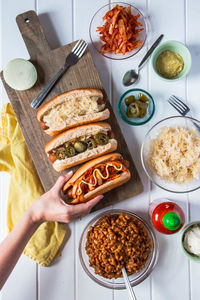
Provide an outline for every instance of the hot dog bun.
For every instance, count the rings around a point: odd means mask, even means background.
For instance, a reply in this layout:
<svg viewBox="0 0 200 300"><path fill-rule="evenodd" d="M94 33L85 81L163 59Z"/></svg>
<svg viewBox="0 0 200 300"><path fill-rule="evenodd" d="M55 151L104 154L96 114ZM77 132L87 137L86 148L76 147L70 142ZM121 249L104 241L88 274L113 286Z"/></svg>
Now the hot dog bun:
<svg viewBox="0 0 200 300"><path fill-rule="evenodd" d="M89 169L92 168L101 163L104 163L108 161L112 161L119 160L119 161L123 160L123 157L118 153L114 153L106 155L95 159L85 164L77 170L73 176L70 179L64 186L63 188L63 192L66 193L69 188ZM130 179L131 175L129 170L127 168L127 172L122 172L119 177L110 181L108 181L99 186L92 191L91 191L84 195L83 201L81 202L86 202L99 195L107 192L125 183ZM75 202L75 200L71 202L71 203Z"/></svg>
<svg viewBox="0 0 200 300"><path fill-rule="evenodd" d="M76 99L86 99L86 103L88 99L96 99L96 101L103 100L103 95L101 91L97 89L75 89L77 90L72 90L59 95L48 102L39 109L37 113L37 118L39 122L44 121L43 118L47 118L47 114L53 110L52 117L55 112L56 107L64 103L69 103L69 100L73 102ZM105 104L102 104L102 110L98 112L93 112L88 114L76 116L75 118L70 118L66 121L59 121L57 117L52 119L54 121L47 124L47 128L44 130L47 134L52 136L57 134L67 129L75 127L84 124L101 121L109 118L110 114L109 110L104 108ZM72 110L76 111L76 108L71 103ZM64 110L62 109L58 112L63 114Z"/></svg>
<svg viewBox="0 0 200 300"><path fill-rule="evenodd" d="M88 136L102 130L107 130L107 131L111 130L111 126L105 122L96 123L85 125L80 126L76 128L70 129L60 134L47 143L45 147L45 151L48 156L48 152L62 145L67 142L75 140L83 136ZM53 164L54 169L59 172L63 170L74 166L99 156L116 150L117 146L117 141L113 138L105 145L98 145L97 147L78 154L72 157L69 157L62 160L56 160Z"/></svg>

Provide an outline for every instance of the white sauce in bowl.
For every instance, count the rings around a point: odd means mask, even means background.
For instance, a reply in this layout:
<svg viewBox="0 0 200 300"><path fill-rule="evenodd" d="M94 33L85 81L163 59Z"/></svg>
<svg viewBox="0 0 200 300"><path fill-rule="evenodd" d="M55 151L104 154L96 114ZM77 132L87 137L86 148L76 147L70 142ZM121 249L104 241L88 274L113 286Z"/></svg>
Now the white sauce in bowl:
<svg viewBox="0 0 200 300"><path fill-rule="evenodd" d="M194 225L187 231L186 232L184 236L183 245L184 247L188 252L197 256L200 257L200 226L198 225Z"/></svg>

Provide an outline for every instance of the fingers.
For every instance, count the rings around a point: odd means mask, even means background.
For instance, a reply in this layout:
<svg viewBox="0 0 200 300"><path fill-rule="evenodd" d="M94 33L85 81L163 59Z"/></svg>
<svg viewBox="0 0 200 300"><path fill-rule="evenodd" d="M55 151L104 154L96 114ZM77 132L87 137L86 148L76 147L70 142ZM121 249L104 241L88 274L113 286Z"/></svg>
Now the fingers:
<svg viewBox="0 0 200 300"><path fill-rule="evenodd" d="M85 203L74 205L69 205L64 202L61 198L59 200L61 205L60 208L61 208L59 212L59 218L57 218L57 221L67 223L71 222L79 218L81 218L85 216L89 213L93 206L95 206L103 197L103 195L100 195L89 201Z"/></svg>
<svg viewBox="0 0 200 300"><path fill-rule="evenodd" d="M105 196L102 195L100 195L85 203L80 204L72 206L71 209L71 216L73 219L73 220L87 215L96 204Z"/></svg>
<svg viewBox="0 0 200 300"><path fill-rule="evenodd" d="M54 186L52 188L53 191L60 195L60 192L65 183L70 179L73 174L73 171L68 172L67 174L60 176L59 177L56 182Z"/></svg>

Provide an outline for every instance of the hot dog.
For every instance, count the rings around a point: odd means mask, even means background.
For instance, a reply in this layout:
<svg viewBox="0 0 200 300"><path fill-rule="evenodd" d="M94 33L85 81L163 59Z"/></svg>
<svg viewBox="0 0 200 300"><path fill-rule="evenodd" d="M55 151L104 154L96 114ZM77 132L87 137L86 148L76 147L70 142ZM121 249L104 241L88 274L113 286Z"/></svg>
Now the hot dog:
<svg viewBox="0 0 200 300"><path fill-rule="evenodd" d="M39 109L37 113L37 118L40 123L41 128L48 134L52 136L57 134L67 129L75 127L84 124L101 121L109 118L110 114L108 109L105 109L105 105L103 99L103 95L101 91L97 89L75 89L77 90L72 90L57 96L48 102Z"/></svg>
<svg viewBox="0 0 200 300"><path fill-rule="evenodd" d="M128 162L124 160L122 156L118 153L113 153L95 159L87 163L80 167L68 182L63 186L63 191L66 196L66 202L72 204L76 204L86 202L99 195L107 192L123 184L129 180L131 176L128 167Z"/></svg>
<svg viewBox="0 0 200 300"><path fill-rule="evenodd" d="M85 125L80 126L76 128L70 129L60 134L54 138L45 146L45 150L56 171L61 171L89 160L102 155L116 150L117 146L117 142L109 124L104 122L96 123Z"/></svg>

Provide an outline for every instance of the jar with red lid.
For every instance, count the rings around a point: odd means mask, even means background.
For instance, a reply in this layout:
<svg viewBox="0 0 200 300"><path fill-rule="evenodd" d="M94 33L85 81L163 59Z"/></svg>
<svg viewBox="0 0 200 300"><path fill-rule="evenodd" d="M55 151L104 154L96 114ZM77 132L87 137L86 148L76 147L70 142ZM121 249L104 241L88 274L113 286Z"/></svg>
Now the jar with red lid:
<svg viewBox="0 0 200 300"><path fill-rule="evenodd" d="M168 200L169 199L158 199L151 202L149 208L149 215L151 219L152 223L155 228L155 229L164 234L169 234L167 235L173 234L179 231L183 226L185 222L185 217L184 213L182 209L176 202Z"/></svg>

